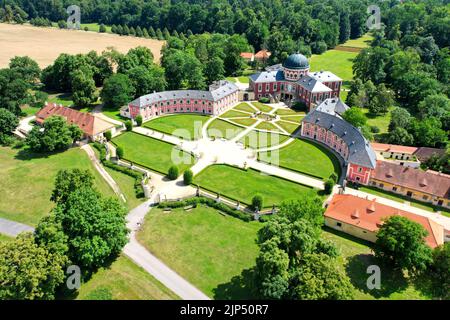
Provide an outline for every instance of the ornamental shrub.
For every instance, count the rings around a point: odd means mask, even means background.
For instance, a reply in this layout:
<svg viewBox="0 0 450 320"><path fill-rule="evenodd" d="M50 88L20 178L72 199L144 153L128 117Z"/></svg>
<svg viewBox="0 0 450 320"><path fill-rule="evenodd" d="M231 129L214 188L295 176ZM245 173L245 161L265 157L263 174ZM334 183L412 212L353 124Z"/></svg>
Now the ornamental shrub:
<svg viewBox="0 0 450 320"><path fill-rule="evenodd" d="M263 199L261 195L255 195L252 199L252 206L251 204L252 209L256 211L260 211L262 209L263 205Z"/></svg>
<svg viewBox="0 0 450 320"><path fill-rule="evenodd" d="M179 174L179 170L177 166L171 166L169 169L167 177L171 180L176 180L178 178Z"/></svg>
<svg viewBox="0 0 450 320"><path fill-rule="evenodd" d="M186 185L190 185L192 183L193 179L193 174L192 170L189 169L185 171L183 175L184 184Z"/></svg>

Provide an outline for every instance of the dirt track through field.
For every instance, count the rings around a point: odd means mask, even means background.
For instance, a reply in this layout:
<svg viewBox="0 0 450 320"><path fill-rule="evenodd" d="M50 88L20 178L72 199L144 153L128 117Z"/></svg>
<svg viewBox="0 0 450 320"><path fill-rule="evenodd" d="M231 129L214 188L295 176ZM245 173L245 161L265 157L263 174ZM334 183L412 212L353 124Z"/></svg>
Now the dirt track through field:
<svg viewBox="0 0 450 320"><path fill-rule="evenodd" d="M113 47L120 52L125 53L130 49L139 46L147 46L152 52L156 61L160 61L160 52L164 42L156 40L102 33L68 30L62 30L54 28L43 28L26 25L15 25L0 23L0 68L7 67L11 58L15 56L28 56L37 61L41 67L45 67L51 64L62 53L76 54L81 53L85 53L94 50L100 53L109 47Z"/></svg>

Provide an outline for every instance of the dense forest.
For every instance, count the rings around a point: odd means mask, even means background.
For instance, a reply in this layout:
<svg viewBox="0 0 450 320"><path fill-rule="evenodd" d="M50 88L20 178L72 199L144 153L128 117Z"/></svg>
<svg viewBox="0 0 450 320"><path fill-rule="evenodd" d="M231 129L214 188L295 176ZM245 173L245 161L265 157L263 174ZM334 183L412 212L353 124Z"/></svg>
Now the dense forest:
<svg viewBox="0 0 450 320"><path fill-rule="evenodd" d="M162 30L166 27L171 32L200 34L205 32L229 34L245 34L250 44L257 50L262 47L272 45L276 42L283 42L283 46L294 46L304 42L314 48L332 47L350 38L356 38L362 35L366 30L368 0L261 0L257 1L247 0L214 0L210 1L196 0L162 0L3 0L3 6L20 7L28 15L28 19L45 18L55 22L67 19L66 7L75 4L80 6L82 23L94 22L109 25L125 25L129 27L142 27ZM392 6L399 1L382 1L383 6Z"/></svg>

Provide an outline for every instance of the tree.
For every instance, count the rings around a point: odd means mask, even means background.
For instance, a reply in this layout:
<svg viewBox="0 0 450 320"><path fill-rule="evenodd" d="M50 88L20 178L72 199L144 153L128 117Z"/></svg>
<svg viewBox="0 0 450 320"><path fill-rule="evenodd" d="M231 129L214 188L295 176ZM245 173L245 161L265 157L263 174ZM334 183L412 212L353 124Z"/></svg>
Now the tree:
<svg viewBox="0 0 450 320"><path fill-rule="evenodd" d="M335 185L335 181L330 178L326 180L324 185L325 189L324 190L326 194L331 194Z"/></svg>
<svg viewBox="0 0 450 320"><path fill-rule="evenodd" d="M11 135L12 133L16 128L19 124L19 121L16 115L6 109L2 108L0 108L0 136L3 135Z"/></svg>
<svg viewBox="0 0 450 320"><path fill-rule="evenodd" d="M100 24L99 28L99 32L102 33L106 33L107 30L105 25L104 24Z"/></svg>
<svg viewBox="0 0 450 320"><path fill-rule="evenodd" d="M137 126L141 126L142 125L143 119L141 115L137 115L135 119Z"/></svg>
<svg viewBox="0 0 450 320"><path fill-rule="evenodd" d="M390 132L397 128L402 128L404 129L408 127L410 123L412 118L410 114L405 108L398 107L391 111L391 119L389 125L389 130Z"/></svg>
<svg viewBox="0 0 450 320"><path fill-rule="evenodd" d="M28 91L31 85L24 80L23 80L17 70L9 69L0 69L0 108L4 108L8 110L18 116L21 114L20 106L28 96Z"/></svg>
<svg viewBox="0 0 450 320"><path fill-rule="evenodd" d="M187 185L188 185L192 184L193 180L193 174L192 170L188 169L184 172L183 176L184 184Z"/></svg>
<svg viewBox="0 0 450 320"><path fill-rule="evenodd" d="M306 220L318 229L322 227L324 223L324 217L323 219L324 210L321 198L315 196L305 195L294 201L284 202L280 205L279 210L279 215L283 216L287 218L292 222L302 219Z"/></svg>
<svg viewBox="0 0 450 320"><path fill-rule="evenodd" d="M204 72L206 80L208 83L212 83L215 81L223 79L225 74L224 65L223 58L222 60L219 56L215 56L209 60L208 61L205 67L205 71Z"/></svg>
<svg viewBox="0 0 450 320"><path fill-rule="evenodd" d="M175 166L171 166L169 169L167 177L171 180L175 180L177 179L179 175L179 171L178 167L174 165Z"/></svg>
<svg viewBox="0 0 450 320"><path fill-rule="evenodd" d="M394 98L392 93L388 90L384 84L380 84L377 88L376 92L372 98L369 103L369 110L371 114L376 115L383 115L387 113L394 102Z"/></svg>
<svg viewBox="0 0 450 320"><path fill-rule="evenodd" d="M442 128L442 123L436 118L432 117L421 120L413 119L408 127L408 131L414 138L415 143L420 146L432 147L436 147L445 146L448 139L448 135Z"/></svg>
<svg viewBox="0 0 450 320"><path fill-rule="evenodd" d="M334 258L322 253L305 255L300 263L301 267L291 276L292 287L289 298L299 300L345 300L353 298L353 287L348 277L343 270L339 267L339 263Z"/></svg>
<svg viewBox="0 0 450 320"><path fill-rule="evenodd" d="M39 79L41 74L41 70L37 62L33 60L27 56L20 57L16 56L10 60L9 68L18 74L20 78L31 84L33 84Z"/></svg>
<svg viewBox="0 0 450 320"><path fill-rule="evenodd" d="M442 94L433 94L435 95L430 95L426 97L419 103L418 108L419 114L422 119L425 119L430 117L434 117L440 120L450 113L450 99L446 95Z"/></svg>
<svg viewBox="0 0 450 320"><path fill-rule="evenodd" d="M434 249L432 255L433 261L430 267L431 275L435 282L435 285L432 287L436 290L438 295L443 299L450 299L450 242L446 242L445 244L441 245Z"/></svg>
<svg viewBox="0 0 450 320"><path fill-rule="evenodd" d="M117 198L104 198L94 189L87 187L77 189L69 194L67 198L67 202L62 205L58 205L53 212L57 221L60 221L65 235L67 236L67 241L69 250L67 254L71 262L79 266L84 271L92 271L104 265L110 259L117 256L128 241L128 230L126 227L126 210Z"/></svg>
<svg viewBox="0 0 450 320"><path fill-rule="evenodd" d="M257 194L252 199L252 208L254 211L258 211L262 210L263 206L263 199L261 195Z"/></svg>
<svg viewBox="0 0 450 320"><path fill-rule="evenodd" d="M354 126L354 127L361 128L365 126L367 122L367 118L363 112L361 108L355 107L351 107L351 108L345 111L342 115L343 119L345 120Z"/></svg>
<svg viewBox="0 0 450 320"><path fill-rule="evenodd" d="M117 147L116 152L116 154L119 159L123 158L124 154L124 151L122 147Z"/></svg>
<svg viewBox="0 0 450 320"><path fill-rule="evenodd" d="M167 83L165 79L164 70L160 67L156 65L153 65L149 68L141 66L135 67L129 70L127 74L132 84L135 89L135 98L154 92L160 92L165 90Z"/></svg>
<svg viewBox="0 0 450 320"><path fill-rule="evenodd" d="M72 98L74 103L76 107L84 108L89 107L96 99L96 89L95 82L93 79L93 74L91 70L87 69L80 69L75 71L71 73L72 83Z"/></svg>
<svg viewBox="0 0 450 320"><path fill-rule="evenodd" d="M89 188L93 188L94 176L87 170L74 169L70 170L60 170L57 174L55 179L54 188L50 200L58 205L62 205L67 202L68 196L76 190L81 189Z"/></svg>
<svg viewBox="0 0 450 320"><path fill-rule="evenodd" d="M126 122L125 120L125 126L127 131L132 131L133 125L132 121L131 120L127 120Z"/></svg>
<svg viewBox="0 0 450 320"><path fill-rule="evenodd" d="M410 145L410 146L414 144L414 138L405 128L401 127L396 127L394 130L390 131L387 140L388 143L399 145L406 145L406 146Z"/></svg>
<svg viewBox="0 0 450 320"><path fill-rule="evenodd" d="M390 216L383 224L380 228L377 234L377 238L374 249L375 255L382 262L393 266L400 269L408 270L409 272L416 273L425 270L432 260L431 254L431 250L425 242L425 238L429 233L419 224L401 216Z"/></svg>
<svg viewBox="0 0 450 320"><path fill-rule="evenodd" d="M106 80L103 88L101 92L101 96L102 100L106 107L111 108L117 108L124 105L132 100L135 90L130 79L126 75L122 74L115 74Z"/></svg>
<svg viewBox="0 0 450 320"><path fill-rule="evenodd" d="M61 222L57 220L55 215L51 214L46 216L40 220L38 225L34 232L34 237L35 241L39 246L44 247L52 254L58 254L62 256L67 256L69 249L68 242L68 238L65 234Z"/></svg>
<svg viewBox="0 0 450 320"><path fill-rule="evenodd" d="M119 73L127 74L129 70L140 66L149 69L153 66L153 62L154 56L150 49L146 47L139 46L135 48L130 49L127 54L121 57L119 61L118 72Z"/></svg>
<svg viewBox="0 0 450 320"><path fill-rule="evenodd" d="M14 241L0 243L0 284L0 299L5 300L21 300L25 299L30 300L46 300L55 298L55 290L64 280L65 276L63 267L67 261L66 257L55 253L51 253L43 246L39 246L35 243L31 234L22 234Z"/></svg>
<svg viewBox="0 0 450 320"><path fill-rule="evenodd" d="M104 134L103 134L106 140L109 141L110 141L112 137L112 133L109 129L108 131L104 132Z"/></svg>
<svg viewBox="0 0 450 320"><path fill-rule="evenodd" d="M65 119L59 116L52 116L45 120L41 128L37 126L33 127L26 139L25 142L34 152L50 152L66 150L75 141L81 139L83 133L79 127L74 125L68 125Z"/></svg>

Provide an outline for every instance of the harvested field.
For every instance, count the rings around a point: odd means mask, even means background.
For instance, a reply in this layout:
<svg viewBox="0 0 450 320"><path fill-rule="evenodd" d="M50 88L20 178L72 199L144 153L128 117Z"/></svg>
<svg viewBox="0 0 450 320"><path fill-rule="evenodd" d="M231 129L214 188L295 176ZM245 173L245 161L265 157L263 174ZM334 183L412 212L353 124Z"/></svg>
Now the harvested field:
<svg viewBox="0 0 450 320"><path fill-rule="evenodd" d="M35 60L42 68L52 64L55 59L62 53L74 54L85 53L94 50L100 53L109 47L113 47L120 52L125 53L130 49L139 46L145 46L151 49L156 61L160 61L161 51L164 41L126 36L121 36L113 34L58 29L54 28L47 28L35 27L28 25L16 25L0 23L0 68L7 67L11 58L15 56L28 56Z"/></svg>

